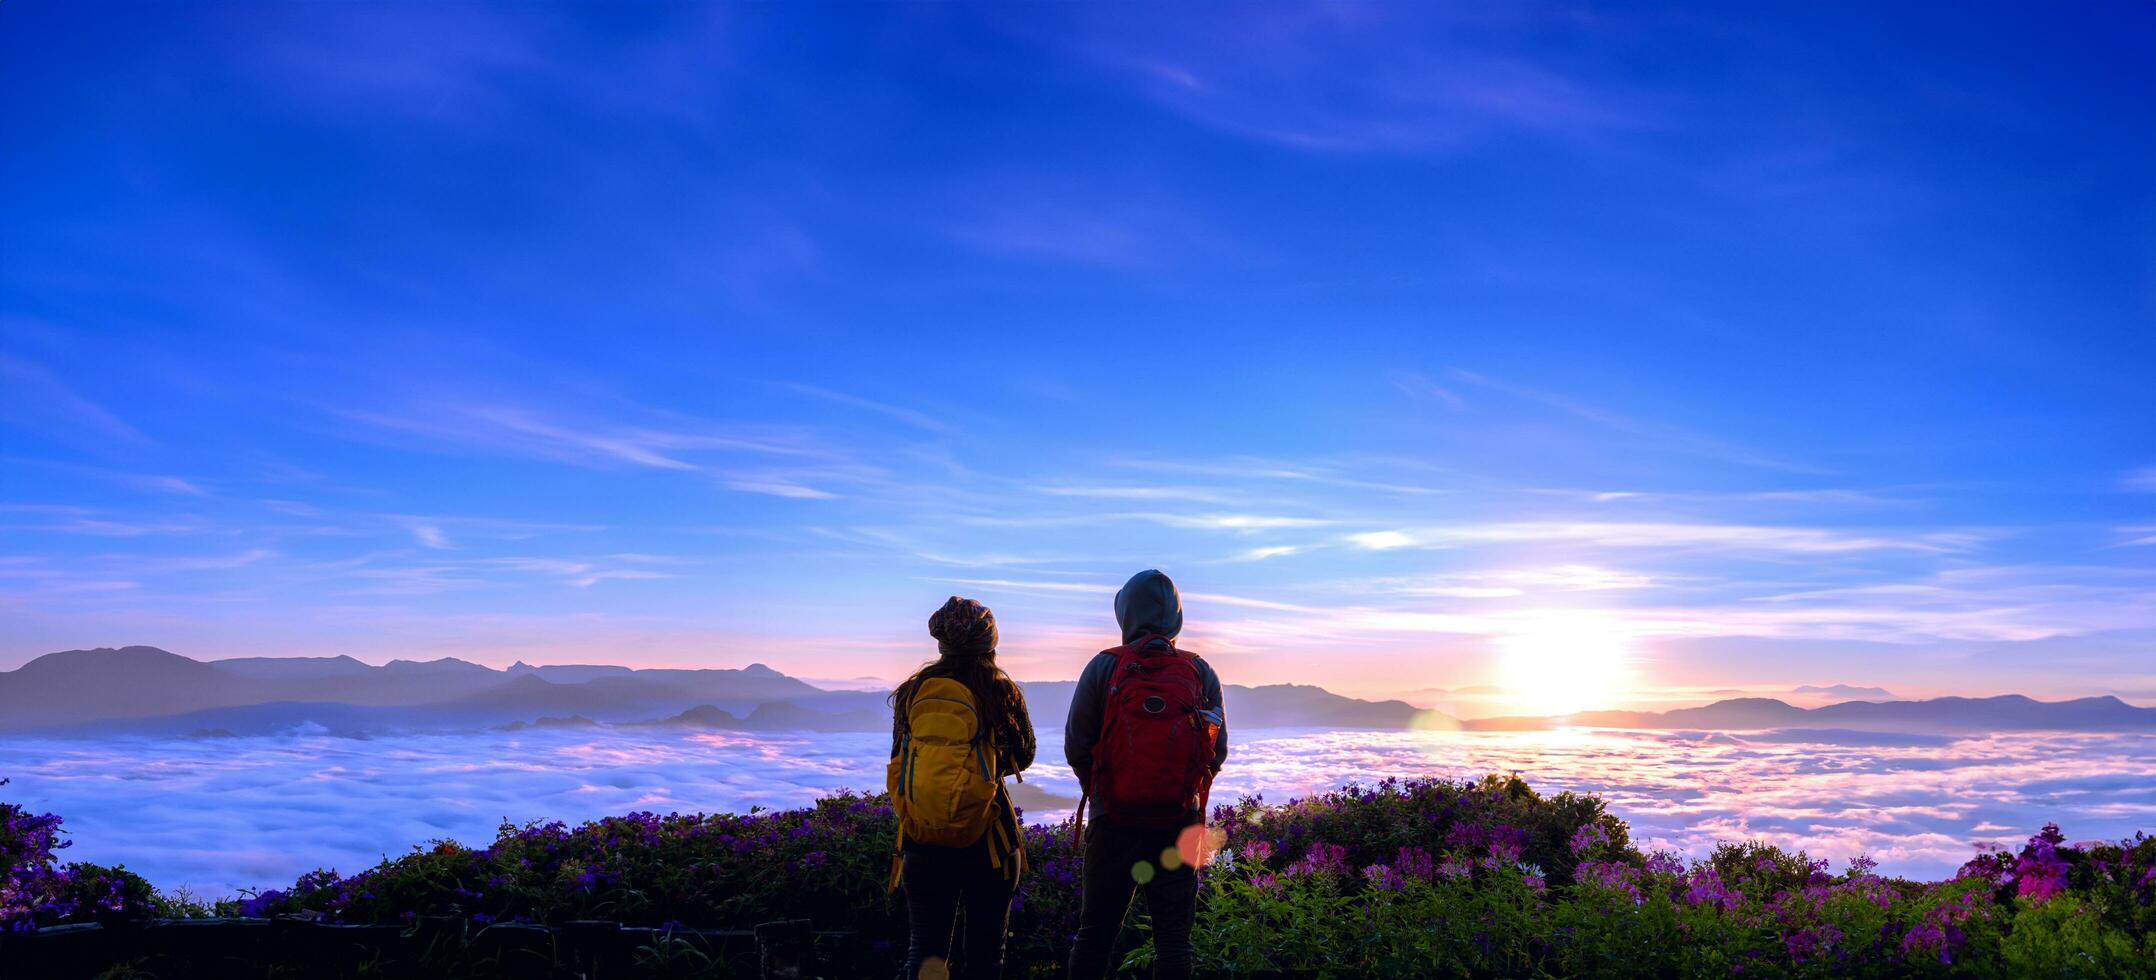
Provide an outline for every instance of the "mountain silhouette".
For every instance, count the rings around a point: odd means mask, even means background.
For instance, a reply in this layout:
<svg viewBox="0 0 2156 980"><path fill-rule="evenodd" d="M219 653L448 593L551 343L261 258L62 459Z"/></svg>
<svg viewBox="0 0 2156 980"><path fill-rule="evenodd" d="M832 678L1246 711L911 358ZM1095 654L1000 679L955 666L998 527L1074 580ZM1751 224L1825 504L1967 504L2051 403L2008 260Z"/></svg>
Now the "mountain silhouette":
<svg viewBox="0 0 2156 980"><path fill-rule="evenodd" d="M63 651L38 657L17 670L0 672L0 731L122 725L131 730L161 730L167 726L138 724L158 719L191 719L201 728L224 727L247 733L285 729L308 720L338 730L483 727L547 716L583 715L614 721L636 720L701 704L715 704L745 713L766 702L791 698L811 703L827 693L759 664L739 669L640 669L601 667L495 669L453 658L397 660L375 667L349 657L251 658L203 662L148 646Z"/></svg>
<svg viewBox="0 0 2156 980"><path fill-rule="evenodd" d="M41 656L13 671L0 674L0 728L22 728L36 725L173 714L201 708L263 700L255 683L209 665L153 647L129 646L58 652Z"/></svg>

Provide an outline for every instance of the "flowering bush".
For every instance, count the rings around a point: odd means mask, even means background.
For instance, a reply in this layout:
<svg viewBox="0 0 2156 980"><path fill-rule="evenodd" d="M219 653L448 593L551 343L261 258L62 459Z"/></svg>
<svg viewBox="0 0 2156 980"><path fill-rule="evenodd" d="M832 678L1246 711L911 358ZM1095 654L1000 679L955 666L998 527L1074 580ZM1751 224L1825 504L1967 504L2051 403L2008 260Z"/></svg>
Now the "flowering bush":
<svg viewBox="0 0 2156 980"><path fill-rule="evenodd" d="M138 876L119 869L78 862L59 864L54 856L74 843L61 837L61 817L51 814L33 815L17 804L0 803L0 931L20 932L51 925L92 921L119 921L148 918L170 908L159 903L152 887Z"/></svg>
<svg viewBox="0 0 2156 980"><path fill-rule="evenodd" d="M2049 826L2018 850L1980 855L1948 882L1922 883L1881 877L1866 858L1841 869L1758 842L1727 843L1697 861L1635 848L1624 825L1591 796L1538 794L1517 778L1389 780L1271 806L1254 797L1216 808L1195 937L1205 975L1324 977L1469 975L1720 976L1735 974L1801 977L1954 975L2151 976L2156 909L2156 838L2074 845ZM351 876L318 870L285 887L219 903L218 912L256 916L303 913L342 923L455 923L469 937L494 924L605 919L650 926L739 929L776 918L811 918L819 929L850 931L870 958L894 963L905 942L904 907L886 893L893 816L882 797L843 793L801 810L713 815L635 813L581 824L504 825L492 845L476 849L440 841ZM131 874L81 865L54 868L59 820L0 804L0 921L17 928L174 908ZM1026 827L1029 870L1014 900L1009 960L1015 975L1057 976L1077 920L1079 854L1067 823ZM1141 967L1152 958L1142 914L1126 936L1125 963Z"/></svg>

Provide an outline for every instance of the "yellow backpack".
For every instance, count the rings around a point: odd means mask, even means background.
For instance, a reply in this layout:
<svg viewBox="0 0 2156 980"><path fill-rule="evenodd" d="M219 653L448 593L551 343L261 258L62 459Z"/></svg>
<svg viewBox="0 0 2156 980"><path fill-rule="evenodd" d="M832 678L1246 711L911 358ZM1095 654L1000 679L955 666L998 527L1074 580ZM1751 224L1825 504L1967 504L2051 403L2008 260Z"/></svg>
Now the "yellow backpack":
<svg viewBox="0 0 2156 980"><path fill-rule="evenodd" d="M887 787L898 821L901 847L906 839L949 848L971 845L990 829L1001 784L994 742L983 732L974 698L965 684L949 677L924 680L905 709L907 718L897 754L887 766Z"/></svg>

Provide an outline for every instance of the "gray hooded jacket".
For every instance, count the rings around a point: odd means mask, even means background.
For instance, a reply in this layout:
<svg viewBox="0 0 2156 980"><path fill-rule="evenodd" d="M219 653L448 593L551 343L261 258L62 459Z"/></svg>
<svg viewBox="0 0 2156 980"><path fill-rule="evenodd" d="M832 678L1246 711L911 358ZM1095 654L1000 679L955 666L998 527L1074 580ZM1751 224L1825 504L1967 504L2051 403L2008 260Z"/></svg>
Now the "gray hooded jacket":
<svg viewBox="0 0 2156 980"><path fill-rule="evenodd" d="M1157 570L1146 570L1132 577L1116 595L1114 609L1125 644L1150 634L1171 641L1180 631L1183 619L1179 595L1171 579ZM1103 652L1095 656L1080 675L1070 706L1064 740L1066 759L1083 785L1092 777L1092 751L1099 734L1106 695L1116 659L1112 652ZM1212 668L1201 658L1193 657L1202 685L1203 706L1220 717L1221 722L1211 767L1216 774L1228 755L1227 727L1221 683Z"/></svg>

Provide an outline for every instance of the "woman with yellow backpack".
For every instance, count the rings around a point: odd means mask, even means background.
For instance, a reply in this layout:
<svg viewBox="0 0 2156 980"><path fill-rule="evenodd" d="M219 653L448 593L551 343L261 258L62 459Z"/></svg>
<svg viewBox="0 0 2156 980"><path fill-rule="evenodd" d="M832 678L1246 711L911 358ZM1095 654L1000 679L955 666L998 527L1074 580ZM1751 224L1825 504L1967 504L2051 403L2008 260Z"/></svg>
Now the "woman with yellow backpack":
<svg viewBox="0 0 2156 980"><path fill-rule="evenodd" d="M963 903L966 925L961 966L967 980L999 977L1011 898L1025 862L1016 812L1002 783L1003 775L1017 775L1033 763L1035 735L1020 689L994 662L998 634L992 613L976 600L953 596L929 619L929 631L939 644L939 658L922 666L889 696L894 713L893 749L886 784L900 826L890 886L905 889L910 931L905 973L907 980L948 975L955 916Z"/></svg>

